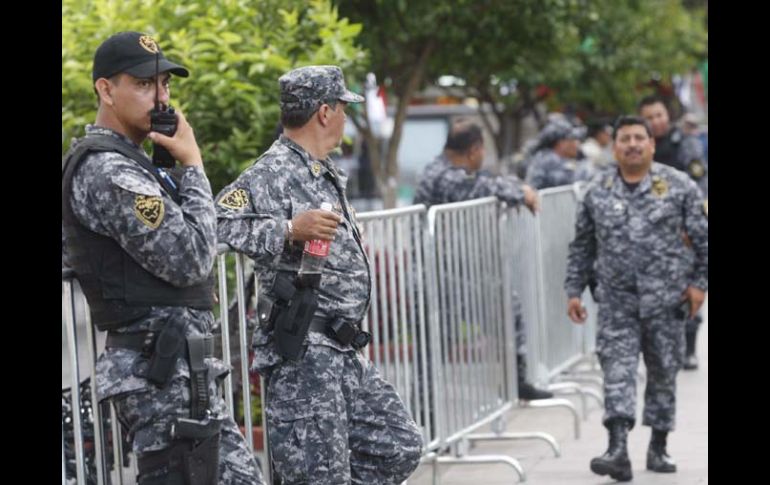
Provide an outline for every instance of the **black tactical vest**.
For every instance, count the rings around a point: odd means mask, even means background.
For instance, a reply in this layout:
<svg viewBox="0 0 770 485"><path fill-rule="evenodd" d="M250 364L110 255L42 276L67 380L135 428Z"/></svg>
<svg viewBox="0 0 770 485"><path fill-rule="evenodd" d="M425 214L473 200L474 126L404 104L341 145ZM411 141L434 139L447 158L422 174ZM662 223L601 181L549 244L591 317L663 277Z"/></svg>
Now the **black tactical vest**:
<svg viewBox="0 0 770 485"><path fill-rule="evenodd" d="M678 157L680 147L683 137L681 133L678 129L674 128L661 138L655 138L656 142L654 160L660 163L671 166L679 170L686 171L686 168Z"/></svg>
<svg viewBox="0 0 770 485"><path fill-rule="evenodd" d="M78 221L71 208L72 179L77 169L89 153L105 151L118 152L131 159L150 172L175 201L179 202L179 196L174 187L160 177L145 155L127 143L114 137L102 135L88 135L73 146L64 157L62 163L62 221L67 243L68 258L90 306L92 321L98 329L103 331L123 327L148 314L153 306L183 306L209 310L213 309L213 274L205 281L192 286L180 288L162 280L146 270L125 252L115 240L91 231Z"/></svg>

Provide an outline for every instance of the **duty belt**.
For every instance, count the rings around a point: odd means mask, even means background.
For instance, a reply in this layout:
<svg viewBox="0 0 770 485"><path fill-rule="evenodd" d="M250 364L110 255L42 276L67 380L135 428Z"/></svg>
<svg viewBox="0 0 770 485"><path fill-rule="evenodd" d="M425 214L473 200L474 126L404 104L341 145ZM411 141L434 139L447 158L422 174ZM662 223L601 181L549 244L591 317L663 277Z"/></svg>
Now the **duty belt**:
<svg viewBox="0 0 770 485"><path fill-rule="evenodd" d="M105 347L123 348L147 354L152 351L154 340L158 332L154 331L144 331L140 332L126 333L108 332ZM214 357L214 336L202 337L204 349L204 358Z"/></svg>
<svg viewBox="0 0 770 485"><path fill-rule="evenodd" d="M354 349L358 350L369 344L371 340L371 335L367 332L361 330L359 324L339 318L328 318L314 317L311 321L308 330L324 334L344 345L351 345Z"/></svg>
<svg viewBox="0 0 770 485"><path fill-rule="evenodd" d="M178 357L184 357L188 364L190 374L191 406L191 417L195 419L202 419L208 412L210 401L208 385L208 369L204 359L214 355L214 338L210 336L197 336L183 337L178 329L168 326L156 331L148 331L132 333L124 333L109 332L106 342L106 347L125 348L139 352L149 361L146 369L137 374L162 388L167 386L174 374ZM170 337L170 351L164 352L163 335L168 336L170 332L177 332Z"/></svg>

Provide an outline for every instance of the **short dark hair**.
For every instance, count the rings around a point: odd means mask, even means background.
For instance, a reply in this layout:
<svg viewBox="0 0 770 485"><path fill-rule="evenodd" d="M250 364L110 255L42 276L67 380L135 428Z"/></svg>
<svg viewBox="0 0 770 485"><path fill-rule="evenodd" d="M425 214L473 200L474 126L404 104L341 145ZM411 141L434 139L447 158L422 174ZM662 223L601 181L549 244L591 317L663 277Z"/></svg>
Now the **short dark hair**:
<svg viewBox="0 0 770 485"><path fill-rule="evenodd" d="M444 149L460 152L466 152L478 143L483 143L483 136L480 126L466 119L460 119L453 122L446 139Z"/></svg>
<svg viewBox="0 0 770 485"><path fill-rule="evenodd" d="M109 77L108 80L113 84L117 86L120 82L121 77L123 73L118 73L114 75ZM100 105L100 96L98 91L95 86L94 82L93 90L96 96L97 104L97 106Z"/></svg>
<svg viewBox="0 0 770 485"><path fill-rule="evenodd" d="M280 123L287 128L299 128L305 125L324 103L328 105L335 110L338 100L334 99L322 102L319 106L302 109L294 109L286 111L281 111Z"/></svg>
<svg viewBox="0 0 770 485"><path fill-rule="evenodd" d="M611 121L605 118L599 118L590 120L586 123L587 129L586 135L589 137L594 137L598 134L603 131L608 127L611 127Z"/></svg>
<svg viewBox="0 0 770 485"><path fill-rule="evenodd" d="M631 115L620 115L617 119L614 125L613 134L613 140L616 140L619 129L624 126L637 125L642 125L645 129L649 137L652 137L652 131L649 125L645 119L639 116Z"/></svg>
<svg viewBox="0 0 770 485"><path fill-rule="evenodd" d="M646 96L640 100L637 107L637 111L640 113L644 106L649 106L654 104L659 103L663 105L667 112L670 111L666 103L663 98L657 95L650 95Z"/></svg>

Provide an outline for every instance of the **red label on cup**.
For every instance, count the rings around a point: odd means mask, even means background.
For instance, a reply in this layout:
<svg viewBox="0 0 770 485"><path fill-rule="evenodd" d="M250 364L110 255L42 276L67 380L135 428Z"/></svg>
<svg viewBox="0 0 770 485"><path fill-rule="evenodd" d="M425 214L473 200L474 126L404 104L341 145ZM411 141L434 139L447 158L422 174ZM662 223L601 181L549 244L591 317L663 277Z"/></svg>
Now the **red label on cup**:
<svg viewBox="0 0 770 485"><path fill-rule="evenodd" d="M304 248L304 252L320 257L325 257L329 255L331 241L317 240L306 241Z"/></svg>

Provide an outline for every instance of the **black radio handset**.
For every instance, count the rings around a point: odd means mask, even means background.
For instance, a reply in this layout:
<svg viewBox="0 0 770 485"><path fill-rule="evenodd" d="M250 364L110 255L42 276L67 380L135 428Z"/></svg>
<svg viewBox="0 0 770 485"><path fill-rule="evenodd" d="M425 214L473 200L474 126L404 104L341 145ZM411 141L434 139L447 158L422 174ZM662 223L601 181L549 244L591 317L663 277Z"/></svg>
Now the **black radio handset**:
<svg viewBox="0 0 770 485"><path fill-rule="evenodd" d="M155 106L151 113L151 131L158 132L167 136L173 136L177 129L177 117L174 109L170 106L167 107L160 104L159 100L158 93L161 88L158 69L159 57L159 49L156 53L156 74L155 79L156 85L155 102ZM175 166L175 160L172 154L164 147L153 142L152 162L156 167L171 168Z"/></svg>

